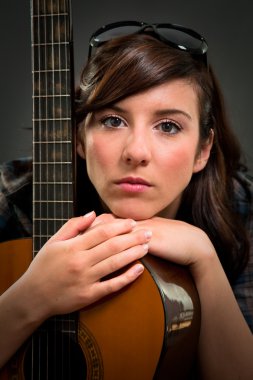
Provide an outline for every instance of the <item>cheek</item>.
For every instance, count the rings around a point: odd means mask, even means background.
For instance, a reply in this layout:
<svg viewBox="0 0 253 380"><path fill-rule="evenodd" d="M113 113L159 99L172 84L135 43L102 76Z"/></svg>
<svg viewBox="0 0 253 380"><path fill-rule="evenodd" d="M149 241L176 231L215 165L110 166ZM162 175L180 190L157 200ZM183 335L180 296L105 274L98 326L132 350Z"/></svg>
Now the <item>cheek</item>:
<svg viewBox="0 0 253 380"><path fill-rule="evenodd" d="M96 134L89 133L86 137L86 160L88 173L91 172L102 170L104 171L106 168L111 166L111 162L112 160L111 156L112 150L107 148L109 147L108 146L103 138L100 138L100 136Z"/></svg>
<svg viewBox="0 0 253 380"><path fill-rule="evenodd" d="M191 147L181 144L181 145L169 150L169 152L164 153L162 158L161 159L163 163L164 161L164 170L173 175L179 176L179 177L186 174L191 174L193 169L194 163L195 162L196 150Z"/></svg>

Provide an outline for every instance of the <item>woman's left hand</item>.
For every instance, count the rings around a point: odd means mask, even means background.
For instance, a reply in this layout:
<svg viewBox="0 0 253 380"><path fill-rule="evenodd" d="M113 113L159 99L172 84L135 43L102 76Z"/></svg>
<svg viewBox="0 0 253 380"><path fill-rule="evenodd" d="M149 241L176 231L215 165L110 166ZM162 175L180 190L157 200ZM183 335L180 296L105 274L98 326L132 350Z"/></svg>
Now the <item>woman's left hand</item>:
<svg viewBox="0 0 253 380"><path fill-rule="evenodd" d="M138 221L134 230L142 228L146 228L152 231L152 237L149 244L149 252L154 255L158 256L181 265L194 266L207 255L213 254L215 250L210 240L204 231L192 225L178 220L174 220L158 217L154 217L150 219L142 221Z"/></svg>

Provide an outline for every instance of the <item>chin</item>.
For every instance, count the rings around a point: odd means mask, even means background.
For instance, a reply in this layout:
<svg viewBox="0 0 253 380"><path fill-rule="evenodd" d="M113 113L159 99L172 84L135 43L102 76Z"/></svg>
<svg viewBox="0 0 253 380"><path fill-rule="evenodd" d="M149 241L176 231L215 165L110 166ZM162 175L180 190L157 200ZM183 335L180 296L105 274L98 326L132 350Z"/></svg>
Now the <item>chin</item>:
<svg viewBox="0 0 253 380"><path fill-rule="evenodd" d="M138 210L137 208L133 209L125 207L123 208L113 208L111 209L113 214L119 218L126 219L127 219L129 218L137 221L146 220L151 218L156 215L152 212L147 210Z"/></svg>

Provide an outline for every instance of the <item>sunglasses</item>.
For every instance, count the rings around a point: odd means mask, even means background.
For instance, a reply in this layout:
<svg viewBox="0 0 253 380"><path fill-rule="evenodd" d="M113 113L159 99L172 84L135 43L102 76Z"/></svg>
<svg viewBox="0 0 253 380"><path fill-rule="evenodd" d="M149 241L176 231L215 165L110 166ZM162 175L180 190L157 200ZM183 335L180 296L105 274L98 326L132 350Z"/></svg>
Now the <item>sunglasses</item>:
<svg viewBox="0 0 253 380"><path fill-rule="evenodd" d="M159 40L172 47L180 50L188 52L193 55L200 56L207 66L207 58L206 54L208 49L207 41L198 33L193 30L180 25L167 23L149 24L144 22L132 21L122 21L113 23L103 26L93 33L91 37L90 36L88 58L90 58L94 53L95 49L112 39L133 34L150 34Z"/></svg>

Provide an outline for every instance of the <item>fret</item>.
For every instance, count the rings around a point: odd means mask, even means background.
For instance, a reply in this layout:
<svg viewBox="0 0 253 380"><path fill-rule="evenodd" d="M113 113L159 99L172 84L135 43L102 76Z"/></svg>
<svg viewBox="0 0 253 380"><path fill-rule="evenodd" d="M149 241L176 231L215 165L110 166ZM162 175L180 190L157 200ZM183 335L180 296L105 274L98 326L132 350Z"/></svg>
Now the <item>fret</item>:
<svg viewBox="0 0 253 380"><path fill-rule="evenodd" d="M46 126L49 125L50 121L51 122L53 123L50 125L54 126L55 124L55 122L71 121L71 118L67 117L65 118L33 118L32 120L35 124L37 121L37 126L39 126L39 128L44 121L46 124Z"/></svg>
<svg viewBox="0 0 253 380"><path fill-rule="evenodd" d="M55 97L56 95L54 94L47 94L45 95L35 95L31 98L46 98ZM58 97L69 97L69 96L68 94L64 94L58 93L60 94L57 94Z"/></svg>
<svg viewBox="0 0 253 380"><path fill-rule="evenodd" d="M42 238L41 236L38 238L34 237L33 240L33 254L34 256L38 253L41 248L56 231L52 230L52 234L47 237Z"/></svg>
<svg viewBox="0 0 253 380"><path fill-rule="evenodd" d="M58 140L45 141L47 140L43 141L39 141L40 140L36 141L33 141L33 143L34 145L39 144L37 145L44 144L64 144L66 143L71 144L71 143L70 139L69 141L64 140L66 141L61 140L57 141Z"/></svg>
<svg viewBox="0 0 253 380"><path fill-rule="evenodd" d="M53 222L55 221L59 221L63 223L67 221L69 219L67 218L57 218L59 219L55 218L50 218L52 219L48 218L36 218L35 216L34 220L37 221L46 221L44 222L49 221Z"/></svg>
<svg viewBox="0 0 253 380"><path fill-rule="evenodd" d="M57 98L66 97L70 97L69 91L69 87L71 76L68 70L53 70L49 71L39 72L34 73L34 85L33 98L45 96L57 96Z"/></svg>
<svg viewBox="0 0 253 380"><path fill-rule="evenodd" d="M34 210L35 216L36 214L36 219L41 218L53 219L55 218L59 220L60 219L67 219L70 217L72 210L73 202L72 204L68 203L62 203L64 202L58 203L49 203L49 202L45 204L33 203Z"/></svg>
<svg viewBox="0 0 253 380"><path fill-rule="evenodd" d="M64 98L56 96L53 98L34 98L33 100L34 112L34 121L40 120L42 119L46 120L63 119L67 120L70 118L71 100L69 97L64 97Z"/></svg>
<svg viewBox="0 0 253 380"><path fill-rule="evenodd" d="M33 202L36 203L53 202L57 203L62 202L73 202L73 194L72 196L73 188L73 184L71 183L72 184L59 186L49 185L34 186L34 190L35 194Z"/></svg>
<svg viewBox="0 0 253 380"><path fill-rule="evenodd" d="M40 125L40 123L43 122L47 122L54 121L52 122L59 121L71 121L71 118L70 117L62 118L55 118L51 117L53 118L35 118L31 119L34 121L32 122L38 122L39 127ZM52 125L54 125L53 123Z"/></svg>
<svg viewBox="0 0 253 380"><path fill-rule="evenodd" d="M55 185L60 184L66 185L65 184L73 185L73 183L71 182L55 182L57 181L51 182L38 182L34 181L34 183L33 181L34 185L52 185L57 184Z"/></svg>
<svg viewBox="0 0 253 380"><path fill-rule="evenodd" d="M72 144L68 143L56 144L44 144L46 143L39 145L38 143L34 148L34 165L39 164L41 163L42 165L49 164L53 164L57 165L62 164L71 164L72 148Z"/></svg>
<svg viewBox="0 0 253 380"><path fill-rule="evenodd" d="M41 237L44 239L44 237L47 241L56 231L58 231L67 220L63 219L57 220L58 219L51 220L45 219L47 220L38 219L34 226L33 237L37 239Z"/></svg>
<svg viewBox="0 0 253 380"><path fill-rule="evenodd" d="M53 200L44 199L40 199L38 200L34 200L33 202L34 204L37 203L43 207L45 206L44 204L54 203L56 204L58 203L62 204L63 200L59 200L51 199ZM71 200L64 200L64 203L73 203L73 201Z"/></svg>
<svg viewBox="0 0 253 380"><path fill-rule="evenodd" d="M68 69L61 68L57 69L53 68L55 69L39 70L32 70L32 74L41 73L39 74L44 73L59 72L57 71L62 72L67 72L71 71L67 68Z"/></svg>
<svg viewBox="0 0 253 380"><path fill-rule="evenodd" d="M41 165L34 165L35 168L34 173L34 178L35 182L45 182L43 183L52 182L58 182L58 183L67 181L71 182L72 178L72 168L70 164L65 164L60 167L60 168L55 165L48 165L42 168Z"/></svg>
<svg viewBox="0 0 253 380"><path fill-rule="evenodd" d="M41 238L43 240L43 244L45 244L48 239L52 236L61 228L63 224L67 222L68 219L59 219L53 218L55 219L42 219L36 220L36 222L34 226L34 234L33 238L38 242ZM37 245L34 245L34 249L38 251L42 247Z"/></svg>
<svg viewBox="0 0 253 380"><path fill-rule="evenodd" d="M36 161L38 162L34 161L33 164L35 165L39 165L45 166L40 169L44 170L46 165L53 165L58 166L58 168L55 169L57 170L61 170L61 166L60 167L59 169L59 166L57 165L64 165L69 164L71 165L73 163L70 161L54 161L54 157L53 156L52 161ZM52 150L52 153L53 155L58 154Z"/></svg>
<svg viewBox="0 0 253 380"><path fill-rule="evenodd" d="M33 134L33 138L34 142L41 142L46 141L44 142L55 141L65 141L69 142L72 138L72 129L71 120L67 119L63 120L61 119L53 120L34 120L33 123L34 127Z"/></svg>
<svg viewBox="0 0 253 380"><path fill-rule="evenodd" d="M49 220L47 221L52 222L56 221L64 223L65 222L69 219L67 218L55 218L57 217L52 218L46 217L48 218L41 218L37 217L39 218L34 218L34 220L42 222L41 221L47 222L45 221Z"/></svg>
<svg viewBox="0 0 253 380"><path fill-rule="evenodd" d="M49 13L41 14L33 15L32 18L46 17L59 16L66 16L69 14L65 13L60 13L60 12L58 13Z"/></svg>
<svg viewBox="0 0 253 380"><path fill-rule="evenodd" d="M37 47L48 46L52 47L53 46L60 47L58 46L62 45L66 47L70 44L69 43L68 41L63 41L59 42L55 41L57 42L53 42L39 43L32 43L32 47L36 48Z"/></svg>
<svg viewBox="0 0 253 380"><path fill-rule="evenodd" d="M45 15L41 15L40 17L32 17L32 21L34 32L33 38L32 40L32 44L38 44L52 42L50 43L57 42L63 42L70 39L70 32L68 26L68 16L64 14L58 15L51 14L51 17L45 17Z"/></svg>
<svg viewBox="0 0 253 380"><path fill-rule="evenodd" d="M70 55L65 51L69 46L62 42L61 44L48 44L40 45L42 44L34 45L33 50L32 73L41 72L45 72L43 71L49 72L52 70L70 70L71 63L70 60Z"/></svg>
<svg viewBox="0 0 253 380"><path fill-rule="evenodd" d="M69 2L64 0L60 0L56 2L54 1L34 1L33 4L33 8L32 17L35 17L39 15L52 14L58 14L69 12Z"/></svg>

